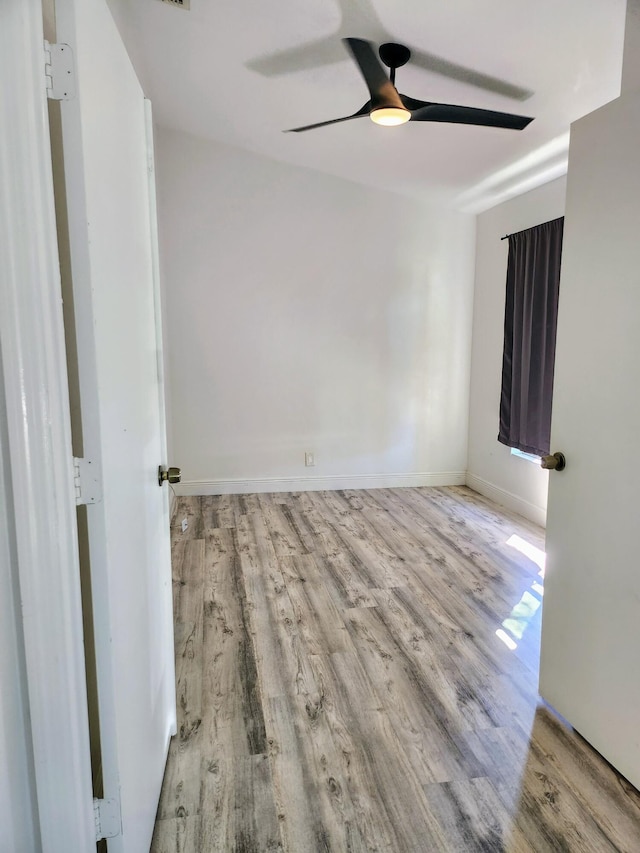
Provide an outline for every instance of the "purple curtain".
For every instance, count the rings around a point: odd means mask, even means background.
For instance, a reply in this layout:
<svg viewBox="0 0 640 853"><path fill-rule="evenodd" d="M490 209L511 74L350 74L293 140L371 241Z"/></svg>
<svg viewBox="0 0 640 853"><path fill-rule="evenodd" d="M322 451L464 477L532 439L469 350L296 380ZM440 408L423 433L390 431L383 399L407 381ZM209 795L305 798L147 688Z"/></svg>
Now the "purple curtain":
<svg viewBox="0 0 640 853"><path fill-rule="evenodd" d="M498 441L510 447L541 456L550 454L550 432L559 285L564 218L562 217L509 236L509 243L504 330L504 345Z"/></svg>

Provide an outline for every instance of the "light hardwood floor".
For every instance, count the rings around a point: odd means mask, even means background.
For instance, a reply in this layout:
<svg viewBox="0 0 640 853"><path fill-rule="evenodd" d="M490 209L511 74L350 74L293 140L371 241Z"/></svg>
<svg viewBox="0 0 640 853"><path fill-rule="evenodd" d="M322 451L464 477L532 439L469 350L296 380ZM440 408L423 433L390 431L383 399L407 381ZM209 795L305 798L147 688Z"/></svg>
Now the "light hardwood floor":
<svg viewBox="0 0 640 853"><path fill-rule="evenodd" d="M543 531L504 511L465 487L181 498L172 535L179 733L171 744L152 848L153 853L232 853L356 851L411 853L434 851L577 851L640 851L640 795L574 732L537 698L542 577L534 549L544 549ZM185 515L190 526L183 535L178 525Z"/></svg>

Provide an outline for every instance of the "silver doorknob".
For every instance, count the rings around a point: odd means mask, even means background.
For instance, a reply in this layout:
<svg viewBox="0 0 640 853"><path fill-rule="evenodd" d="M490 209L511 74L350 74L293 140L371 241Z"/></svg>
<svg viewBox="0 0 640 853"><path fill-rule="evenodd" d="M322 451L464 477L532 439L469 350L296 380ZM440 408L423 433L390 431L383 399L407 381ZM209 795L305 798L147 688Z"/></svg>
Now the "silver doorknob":
<svg viewBox="0 0 640 853"><path fill-rule="evenodd" d="M181 482L181 469L178 467L170 467L167 469L163 469L163 467L159 465L158 472L158 483L160 487L166 481L172 484Z"/></svg>
<svg viewBox="0 0 640 853"><path fill-rule="evenodd" d="M544 469L562 471L566 466L566 459L563 453L559 452L553 453L555 454L545 456L541 458L541 467Z"/></svg>

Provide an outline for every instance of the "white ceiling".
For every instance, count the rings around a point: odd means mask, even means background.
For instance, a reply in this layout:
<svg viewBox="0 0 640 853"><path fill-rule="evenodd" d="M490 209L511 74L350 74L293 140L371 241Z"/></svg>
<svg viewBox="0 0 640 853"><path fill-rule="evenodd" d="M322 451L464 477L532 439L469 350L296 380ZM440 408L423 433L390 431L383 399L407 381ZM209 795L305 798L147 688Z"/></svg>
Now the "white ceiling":
<svg viewBox="0 0 640 853"><path fill-rule="evenodd" d="M146 92L152 98L157 124L247 149L256 153L372 186L423 197L444 197L462 209L479 210L564 172L569 123L619 95L626 0L407 0L191 0L190 12L155 0L110 0ZM411 123L395 128L380 128L365 118L299 134L284 134L281 130L354 113L369 99L360 73L339 41L344 36L362 37L378 43L395 39L422 53L422 67L411 63L397 71L397 89L418 99L461 104L535 116L535 121L523 132L433 123ZM497 92L506 83L531 94L523 98ZM481 75L496 79L475 86Z"/></svg>

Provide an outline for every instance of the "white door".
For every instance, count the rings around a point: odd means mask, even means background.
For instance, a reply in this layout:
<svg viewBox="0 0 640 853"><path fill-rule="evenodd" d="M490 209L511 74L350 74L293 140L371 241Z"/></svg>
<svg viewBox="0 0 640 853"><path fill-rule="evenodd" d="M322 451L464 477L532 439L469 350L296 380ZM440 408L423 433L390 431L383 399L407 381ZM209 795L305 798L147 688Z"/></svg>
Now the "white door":
<svg viewBox="0 0 640 853"><path fill-rule="evenodd" d="M540 692L588 741L634 785L640 788L640 668L637 661L640 644L640 450L640 98L628 94L575 123L572 127L561 279L552 429L552 450L566 453L566 470L551 473L547 533L547 571L543 614Z"/></svg>
<svg viewBox="0 0 640 853"><path fill-rule="evenodd" d="M168 487L158 485L158 466L164 463L163 400L158 368L160 347L153 242L155 222L150 183L151 163L144 96L104 0L56 0L57 41L72 46L77 74L75 97L61 102L63 143L78 357L83 454L98 485L97 501L87 507L104 789L104 799L121 799L122 832L108 841L109 850L118 853L148 853L169 741L175 730L175 700L168 500Z"/></svg>

